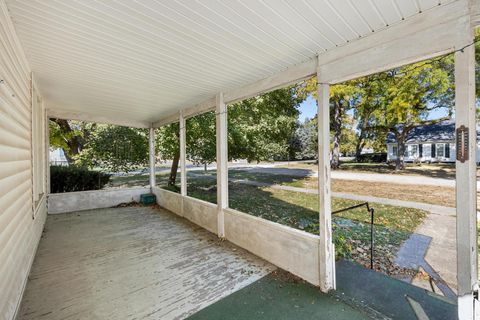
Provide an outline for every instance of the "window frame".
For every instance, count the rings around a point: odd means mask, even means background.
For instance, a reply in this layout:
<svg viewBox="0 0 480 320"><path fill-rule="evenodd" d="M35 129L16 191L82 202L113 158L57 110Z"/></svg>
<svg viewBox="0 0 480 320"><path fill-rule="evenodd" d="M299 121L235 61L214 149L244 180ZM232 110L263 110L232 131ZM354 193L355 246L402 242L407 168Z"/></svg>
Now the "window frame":
<svg viewBox="0 0 480 320"><path fill-rule="evenodd" d="M435 145L436 149L436 158L445 158L445 143L438 143ZM439 150L442 150L441 154L440 156Z"/></svg>

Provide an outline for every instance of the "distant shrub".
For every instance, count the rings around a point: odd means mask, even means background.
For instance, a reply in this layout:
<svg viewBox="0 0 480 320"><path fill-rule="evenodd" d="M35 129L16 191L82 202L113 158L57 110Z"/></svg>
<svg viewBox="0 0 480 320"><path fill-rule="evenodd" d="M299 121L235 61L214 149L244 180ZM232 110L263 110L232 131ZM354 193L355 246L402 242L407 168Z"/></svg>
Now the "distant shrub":
<svg viewBox="0 0 480 320"><path fill-rule="evenodd" d="M96 190L102 189L110 180L111 175L102 172L89 170L87 168L72 166L50 166L50 183L51 193L59 193L79 191Z"/></svg>
<svg viewBox="0 0 480 320"><path fill-rule="evenodd" d="M367 154L361 154L359 157L358 162L363 163L383 163L387 161L387 153L371 153Z"/></svg>

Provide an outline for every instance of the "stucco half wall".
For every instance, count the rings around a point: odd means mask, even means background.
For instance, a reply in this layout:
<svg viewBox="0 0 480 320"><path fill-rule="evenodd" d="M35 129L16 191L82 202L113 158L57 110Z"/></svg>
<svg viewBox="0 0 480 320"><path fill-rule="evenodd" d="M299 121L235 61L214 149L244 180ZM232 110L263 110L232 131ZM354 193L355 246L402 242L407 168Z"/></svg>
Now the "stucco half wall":
<svg viewBox="0 0 480 320"><path fill-rule="evenodd" d="M150 193L150 188L129 188L127 189L118 189L100 190L60 193L50 194L48 198L48 214L54 214L85 210L113 207L122 203L126 203L134 201L139 202L141 194Z"/></svg>

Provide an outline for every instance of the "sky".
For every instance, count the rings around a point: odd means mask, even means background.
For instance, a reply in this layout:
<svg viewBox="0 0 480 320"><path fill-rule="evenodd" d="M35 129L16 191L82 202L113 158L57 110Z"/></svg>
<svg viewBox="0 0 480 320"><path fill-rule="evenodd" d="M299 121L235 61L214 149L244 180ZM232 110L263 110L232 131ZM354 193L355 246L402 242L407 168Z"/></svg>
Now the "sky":
<svg viewBox="0 0 480 320"><path fill-rule="evenodd" d="M316 101L310 94L305 101L300 104L299 109L300 113L299 117L299 121L303 123L306 118L312 118L316 116L317 110ZM448 112L446 108L438 108L431 111L428 117L428 120L432 120L437 119L448 116ZM352 115L354 111L350 111L349 114Z"/></svg>
<svg viewBox="0 0 480 320"><path fill-rule="evenodd" d="M312 119L317 113L317 107L315 99L310 95L309 95L306 100L301 103L299 107L300 114L299 117L299 121L303 123L306 118Z"/></svg>

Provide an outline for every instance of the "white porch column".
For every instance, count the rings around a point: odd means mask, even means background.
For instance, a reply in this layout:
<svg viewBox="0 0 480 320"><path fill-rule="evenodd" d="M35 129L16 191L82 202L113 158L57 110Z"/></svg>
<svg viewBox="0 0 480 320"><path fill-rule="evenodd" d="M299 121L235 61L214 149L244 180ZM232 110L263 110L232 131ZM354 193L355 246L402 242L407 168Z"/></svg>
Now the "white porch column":
<svg viewBox="0 0 480 320"><path fill-rule="evenodd" d="M457 261L458 305L459 319L473 319L474 305L473 291L477 283L477 238L476 215L476 119L475 92L475 46L471 46L455 53L455 112L456 128L464 127L468 128L468 141L464 142L468 145L468 153L464 153L469 158L463 162L456 160L456 203L457 225ZM455 47L459 49L473 42L473 28L466 26L467 30L463 30L459 35L460 39ZM463 150L457 146L457 154Z"/></svg>
<svg viewBox="0 0 480 320"><path fill-rule="evenodd" d="M227 107L224 101L223 92L216 95L216 151L217 173L217 206L218 214L217 218L218 224L218 236L222 238L225 237L224 222L224 211L228 206L228 142L227 119Z"/></svg>
<svg viewBox="0 0 480 320"><path fill-rule="evenodd" d="M155 167L155 161L156 157L155 148L155 128L151 127L149 130L149 159L150 177L149 181L150 183L150 191L153 192L153 188L155 187L156 183L156 179L155 172L156 174Z"/></svg>
<svg viewBox="0 0 480 320"><path fill-rule="evenodd" d="M332 237L331 212L331 198L330 175L330 146L329 105L329 84L317 84L318 94L318 110L317 114L318 120L318 159L319 207L319 233L320 237L319 250L319 265L320 289L324 292L335 289L334 252Z"/></svg>
<svg viewBox="0 0 480 320"><path fill-rule="evenodd" d="M45 173L46 185L46 189L45 190L47 196L51 193L50 170L50 134L49 123L50 119L47 114L47 111L45 111Z"/></svg>
<svg viewBox="0 0 480 320"><path fill-rule="evenodd" d="M180 111L179 119L180 141L180 158L181 180L181 195L186 197L187 193L187 185L186 162L186 122L184 116L183 111ZM183 213L183 208L182 210L182 215Z"/></svg>

